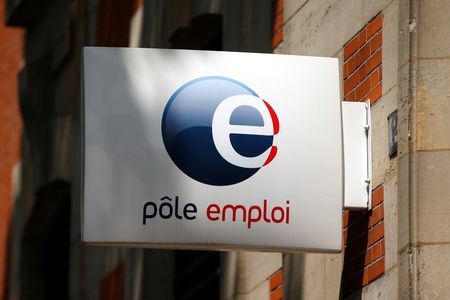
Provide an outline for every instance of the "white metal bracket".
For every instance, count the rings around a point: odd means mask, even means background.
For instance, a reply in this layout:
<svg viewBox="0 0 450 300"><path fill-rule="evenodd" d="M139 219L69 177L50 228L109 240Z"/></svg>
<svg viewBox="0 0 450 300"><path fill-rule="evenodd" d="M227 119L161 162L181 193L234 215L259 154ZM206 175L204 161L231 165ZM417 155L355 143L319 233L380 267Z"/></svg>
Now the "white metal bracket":
<svg viewBox="0 0 450 300"><path fill-rule="evenodd" d="M344 208L352 210L371 209L372 203L372 158L371 135L371 125L370 102L365 103L363 102L342 102L343 138L344 142L343 146L344 158Z"/></svg>

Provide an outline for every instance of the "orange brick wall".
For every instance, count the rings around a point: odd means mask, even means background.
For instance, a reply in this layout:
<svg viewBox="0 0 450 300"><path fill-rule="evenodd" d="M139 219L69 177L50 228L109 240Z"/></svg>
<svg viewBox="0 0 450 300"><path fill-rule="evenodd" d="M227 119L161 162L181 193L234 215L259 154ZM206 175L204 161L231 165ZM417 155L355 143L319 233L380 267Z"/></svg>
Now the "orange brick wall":
<svg viewBox="0 0 450 300"><path fill-rule="evenodd" d="M281 300L283 296L283 290L282 286L283 282L283 272L281 268L269 277L270 296L270 300Z"/></svg>
<svg viewBox="0 0 450 300"><path fill-rule="evenodd" d="M8 236L11 216L12 194L12 170L15 163L20 159L21 137L21 132L22 128L21 121L18 97L18 75L22 58L23 34L21 29L14 28L5 26L5 0L0 0L0 109L0 299L5 299L6 280L8 257Z"/></svg>
<svg viewBox="0 0 450 300"><path fill-rule="evenodd" d="M284 20L284 0L274 0L272 1L273 13L272 35L272 49L274 49L282 42L284 35L284 30L283 26Z"/></svg>
<svg viewBox="0 0 450 300"><path fill-rule="evenodd" d="M385 268L385 263L384 259L385 255L384 222L384 191L383 186L379 186L373 191L372 206L372 211L344 211L343 216L344 265L342 276L342 290L344 297L349 295L353 292L367 285L384 274Z"/></svg>
<svg viewBox="0 0 450 300"><path fill-rule="evenodd" d="M343 67L344 85L344 100L349 101L365 101L369 99L373 105L382 95L382 21L383 15L379 14L370 22L344 46L344 63Z"/></svg>

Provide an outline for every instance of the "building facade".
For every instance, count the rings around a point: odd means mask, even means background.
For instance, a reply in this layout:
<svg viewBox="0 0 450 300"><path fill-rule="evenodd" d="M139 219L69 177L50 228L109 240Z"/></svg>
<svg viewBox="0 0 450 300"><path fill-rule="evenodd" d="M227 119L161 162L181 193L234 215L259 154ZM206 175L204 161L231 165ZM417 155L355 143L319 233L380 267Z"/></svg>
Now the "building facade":
<svg viewBox="0 0 450 300"><path fill-rule="evenodd" d="M0 195L7 208L0 216L1 239L7 243L8 255L0 253L0 291L4 299L324 299L445 299L450 297L450 264L446 262L450 257L450 194L450 78L450 2L443 0L272 0L51 0L43 4L30 0L8 0L4 3L6 24L23 28L23 58L20 52L21 35L13 51L13 57L1 60L16 62L6 74L13 74L19 84L0 85L0 97L5 90L13 93L8 102L1 101L0 112L19 104L22 121L17 118L0 124L0 150L7 144L16 150L6 166L0 174L8 192ZM340 60L342 101L370 101L372 118L373 187L371 211L343 211L343 253L337 254L184 251L95 247L80 244L80 68L82 46L141 47L262 52L271 53L336 57ZM2 133L5 126L14 126L14 143ZM21 152L16 149L21 135Z"/></svg>
<svg viewBox="0 0 450 300"><path fill-rule="evenodd" d="M5 294L7 285L7 268L9 260L8 242L12 234L9 229L13 206L13 200L16 196L18 177L18 172L20 165L22 125L20 114L18 91L18 75L22 62L23 33L21 29L7 27L4 20L5 1L0 1L0 47L0 56L2 61L0 65L0 159L0 295Z"/></svg>

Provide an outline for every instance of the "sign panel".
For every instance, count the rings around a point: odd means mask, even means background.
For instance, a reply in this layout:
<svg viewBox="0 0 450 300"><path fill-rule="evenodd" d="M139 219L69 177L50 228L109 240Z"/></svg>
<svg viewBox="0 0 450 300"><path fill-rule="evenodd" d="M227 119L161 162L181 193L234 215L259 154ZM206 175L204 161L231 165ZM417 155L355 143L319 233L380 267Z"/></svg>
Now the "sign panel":
<svg viewBox="0 0 450 300"><path fill-rule="evenodd" d="M339 95L338 59L268 54L175 50L110 48L84 48L83 177L83 241L87 243L170 248L225 249L249 249L269 251L302 251L339 252L342 244L343 168L341 109Z"/></svg>
<svg viewBox="0 0 450 300"><path fill-rule="evenodd" d="M362 210L371 209L372 179L371 130L370 125L371 125L370 102L366 103L362 102L350 102L346 101L342 103L342 108L344 143L344 156L345 182L344 193L345 197L344 202L344 208L351 210Z"/></svg>

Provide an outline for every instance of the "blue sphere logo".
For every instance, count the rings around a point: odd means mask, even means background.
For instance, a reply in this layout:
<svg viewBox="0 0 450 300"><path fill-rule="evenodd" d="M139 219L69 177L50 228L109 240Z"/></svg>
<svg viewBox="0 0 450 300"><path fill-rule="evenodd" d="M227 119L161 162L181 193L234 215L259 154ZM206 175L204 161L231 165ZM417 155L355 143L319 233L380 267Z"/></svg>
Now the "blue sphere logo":
<svg viewBox="0 0 450 300"><path fill-rule="evenodd" d="M170 98L165 108L162 119L162 136L165 147L172 160L180 170L190 177L200 182L211 185L222 186L235 184L245 180L255 174L258 170L272 161L277 152L277 147L273 146L274 136L279 132L279 123L277 115L271 106L251 89L242 83L230 78L214 76L208 76L195 79L178 88Z"/></svg>

